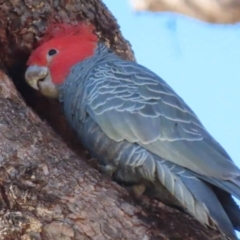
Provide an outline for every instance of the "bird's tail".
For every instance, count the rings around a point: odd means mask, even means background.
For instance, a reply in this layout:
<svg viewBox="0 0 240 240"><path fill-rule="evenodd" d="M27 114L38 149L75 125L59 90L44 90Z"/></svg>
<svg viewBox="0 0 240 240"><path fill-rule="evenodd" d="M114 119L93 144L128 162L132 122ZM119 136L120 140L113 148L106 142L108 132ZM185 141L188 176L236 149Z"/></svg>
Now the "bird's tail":
<svg viewBox="0 0 240 240"><path fill-rule="evenodd" d="M240 210L238 205L234 200L230 194L216 187L212 186L212 188L214 192L217 196L220 202L228 216L231 221L234 228L238 231L240 231Z"/></svg>
<svg viewBox="0 0 240 240"><path fill-rule="evenodd" d="M218 198L220 202L236 230L240 231L240 210L238 205L234 200L231 195L232 195L239 199L240 201L240 178L238 177L233 178L231 181L227 180L221 180L210 177L196 174L198 173L191 172L194 176L207 182L211 184L211 188L214 192Z"/></svg>
<svg viewBox="0 0 240 240"><path fill-rule="evenodd" d="M170 162L161 159L157 157L156 162L157 174L157 178L161 184L165 186L168 191L176 198L178 202L182 207L186 211L193 216L200 222L205 225L212 227L219 230L228 238L235 240L238 239L235 233L234 228L239 229L239 225L240 219L239 214L240 212L230 195L228 194L228 197L222 198L222 194L227 194L223 191L215 192L215 190L207 183L195 176L189 171ZM239 211L234 211L237 209Z"/></svg>

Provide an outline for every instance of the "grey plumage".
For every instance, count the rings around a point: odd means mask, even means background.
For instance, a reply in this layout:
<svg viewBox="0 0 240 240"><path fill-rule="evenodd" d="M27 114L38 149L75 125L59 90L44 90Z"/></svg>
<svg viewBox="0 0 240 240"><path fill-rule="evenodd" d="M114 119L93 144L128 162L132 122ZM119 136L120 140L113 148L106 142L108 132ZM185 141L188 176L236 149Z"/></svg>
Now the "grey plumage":
<svg viewBox="0 0 240 240"><path fill-rule="evenodd" d="M240 172L227 153L207 131L194 113L178 95L159 77L144 67L135 63L122 60L117 56L109 51L105 46L99 44L94 56L74 66L66 80L60 87L60 100L63 104L65 114L69 122L91 154L98 159L103 171L120 181L135 184L144 184L146 188L145 194L151 195L168 204L172 204L188 212L203 224L219 229L224 234L232 239L237 239L233 228L240 229L240 212L230 194L240 199ZM172 198L166 198L166 190Z"/></svg>

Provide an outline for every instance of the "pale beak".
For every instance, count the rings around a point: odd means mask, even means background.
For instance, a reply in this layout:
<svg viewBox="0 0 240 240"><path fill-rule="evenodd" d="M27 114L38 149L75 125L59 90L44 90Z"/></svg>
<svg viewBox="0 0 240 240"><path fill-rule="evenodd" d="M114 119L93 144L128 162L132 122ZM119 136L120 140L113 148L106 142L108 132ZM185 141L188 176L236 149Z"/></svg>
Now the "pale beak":
<svg viewBox="0 0 240 240"><path fill-rule="evenodd" d="M25 74L25 78L27 83L33 88L37 90L39 90L39 82L45 79L48 74L48 68L46 67L34 65L33 66L29 66Z"/></svg>
<svg viewBox="0 0 240 240"><path fill-rule="evenodd" d="M51 74L50 73L48 68L46 67L34 65L30 66L29 66L25 74L25 78L27 83L33 88L41 92L44 96L52 98L58 98L59 94L58 86L52 82Z"/></svg>

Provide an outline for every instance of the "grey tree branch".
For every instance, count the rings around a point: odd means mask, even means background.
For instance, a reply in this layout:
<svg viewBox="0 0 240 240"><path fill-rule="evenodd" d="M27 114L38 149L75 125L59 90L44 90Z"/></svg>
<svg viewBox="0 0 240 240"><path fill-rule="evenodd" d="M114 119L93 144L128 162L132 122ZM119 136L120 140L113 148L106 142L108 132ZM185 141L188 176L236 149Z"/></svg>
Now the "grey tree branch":
<svg viewBox="0 0 240 240"><path fill-rule="evenodd" d="M240 21L240 0L130 0L131 4L136 11L147 11L160 12L164 12L168 11L175 12L189 16L204 21L212 23L235 23Z"/></svg>
<svg viewBox="0 0 240 240"><path fill-rule="evenodd" d="M86 155L70 131L61 112L61 108L58 103L41 97L26 85L23 78L27 57L36 44L36 37L41 37L48 23L54 19L59 21L70 22L82 20L89 20L94 24L101 39L123 58L134 60L134 56L129 43L124 39L114 18L101 1L97 0L72 0L68 1L36 0L0 0L0 71L0 240L26 240L30 239L47 240L124 239L139 240L158 239L212 239L219 236L216 232L206 229L187 215L162 205L145 199L146 204L136 203L123 188L102 176L99 172L87 164ZM49 124L67 141L68 145L77 150L78 154L74 153L52 129ZM30 109L30 104L43 120Z"/></svg>

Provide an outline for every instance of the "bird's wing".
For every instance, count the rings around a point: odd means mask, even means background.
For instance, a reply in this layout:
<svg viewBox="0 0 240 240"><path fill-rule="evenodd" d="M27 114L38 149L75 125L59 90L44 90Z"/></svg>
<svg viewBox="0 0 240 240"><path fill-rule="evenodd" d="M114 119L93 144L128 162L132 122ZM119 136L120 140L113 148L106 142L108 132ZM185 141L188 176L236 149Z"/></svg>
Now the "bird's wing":
<svg viewBox="0 0 240 240"><path fill-rule="evenodd" d="M166 82L146 68L136 63L118 60L117 61L100 64L93 70L87 82L86 93L86 109L88 113L98 124L106 135L110 138L118 142L124 139L130 142L134 142L142 146L151 152L165 159L199 174L204 177L205 176L209 179L225 180L239 184L240 171L234 164L227 153L213 137L208 133L192 110L186 104L171 88Z"/></svg>

